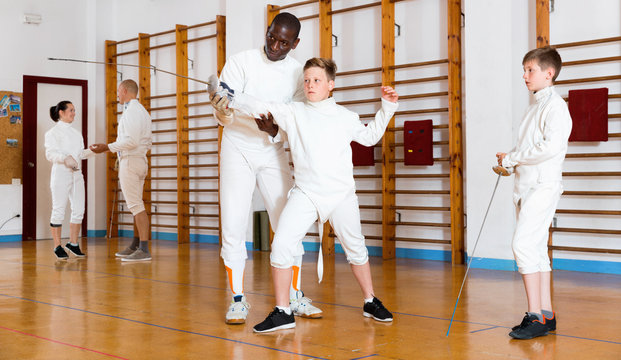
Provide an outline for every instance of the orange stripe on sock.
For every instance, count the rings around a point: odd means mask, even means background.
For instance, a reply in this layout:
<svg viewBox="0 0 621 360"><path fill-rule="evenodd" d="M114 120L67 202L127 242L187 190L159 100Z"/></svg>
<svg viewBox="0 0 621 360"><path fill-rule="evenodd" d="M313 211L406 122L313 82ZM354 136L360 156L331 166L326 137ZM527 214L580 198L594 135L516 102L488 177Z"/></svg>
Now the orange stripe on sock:
<svg viewBox="0 0 621 360"><path fill-rule="evenodd" d="M292 286L295 291L299 291L298 286L298 277L300 269L300 267L296 266L292 266L293 271Z"/></svg>
<svg viewBox="0 0 621 360"><path fill-rule="evenodd" d="M229 284L231 291L235 294L233 286L233 278L232 269L228 267L225 264L225 269L226 269L229 282Z"/></svg>

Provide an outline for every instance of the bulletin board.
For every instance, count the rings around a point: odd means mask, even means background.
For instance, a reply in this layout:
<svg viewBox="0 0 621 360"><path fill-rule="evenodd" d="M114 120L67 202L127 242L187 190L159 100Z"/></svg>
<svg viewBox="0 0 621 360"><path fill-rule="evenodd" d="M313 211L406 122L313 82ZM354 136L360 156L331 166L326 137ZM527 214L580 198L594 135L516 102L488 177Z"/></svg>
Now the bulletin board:
<svg viewBox="0 0 621 360"><path fill-rule="evenodd" d="M11 184L13 178L22 179L23 137L22 113L23 107L23 102L22 93L7 91L0 91L0 169L0 184Z"/></svg>

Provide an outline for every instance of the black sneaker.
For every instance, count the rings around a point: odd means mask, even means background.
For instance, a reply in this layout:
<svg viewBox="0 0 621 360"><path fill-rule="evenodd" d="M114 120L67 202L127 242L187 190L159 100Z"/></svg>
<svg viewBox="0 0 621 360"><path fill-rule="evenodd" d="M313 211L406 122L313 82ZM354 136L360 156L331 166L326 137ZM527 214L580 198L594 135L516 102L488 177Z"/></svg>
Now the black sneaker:
<svg viewBox="0 0 621 360"><path fill-rule="evenodd" d="M67 243L65 246L66 249L70 252L77 257L83 257L87 256L85 254L81 252L79 245L74 245L70 243Z"/></svg>
<svg viewBox="0 0 621 360"><path fill-rule="evenodd" d="M556 329L556 315L554 311L553 313L553 317L551 318L546 318L544 314L545 325L547 326L549 332L550 331L555 331Z"/></svg>
<svg viewBox="0 0 621 360"><path fill-rule="evenodd" d="M289 329L295 327L295 321L293 313L287 315L285 311L276 307L274 309L267 317L264 321L254 326L253 331L259 333L269 332L284 329Z"/></svg>
<svg viewBox="0 0 621 360"><path fill-rule="evenodd" d="M512 326L512 331L514 331L527 325L528 325L529 321L529 315L530 314L526 313L520 324L513 327Z"/></svg>
<svg viewBox="0 0 621 360"><path fill-rule="evenodd" d="M68 256L64 249L59 245L54 249L54 253L59 260L67 260L68 258Z"/></svg>
<svg viewBox="0 0 621 360"><path fill-rule="evenodd" d="M510 332L509 334L512 338L519 339L531 339L536 337L543 336L548 334L548 327L545 323L545 319L543 324L536 315L527 315L528 317L527 324L516 329Z"/></svg>
<svg viewBox="0 0 621 360"><path fill-rule="evenodd" d="M375 320L385 322L389 322L393 320L393 316L384 306L380 300L375 297L374 296L372 302L365 302L363 309L363 315L366 317L371 317Z"/></svg>

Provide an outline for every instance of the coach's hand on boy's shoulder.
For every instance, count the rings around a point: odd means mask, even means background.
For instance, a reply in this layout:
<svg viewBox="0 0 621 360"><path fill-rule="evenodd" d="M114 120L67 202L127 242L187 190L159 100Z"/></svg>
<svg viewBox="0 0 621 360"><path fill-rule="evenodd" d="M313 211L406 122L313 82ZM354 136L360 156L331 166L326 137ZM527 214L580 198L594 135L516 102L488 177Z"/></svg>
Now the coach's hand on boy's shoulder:
<svg viewBox="0 0 621 360"><path fill-rule="evenodd" d="M257 125L261 131L267 132L270 136L275 137L278 133L279 126L274 123L274 119L272 114L268 112L267 115L261 113L259 118L255 118Z"/></svg>
<svg viewBox="0 0 621 360"><path fill-rule="evenodd" d="M398 98L398 94L397 94L396 90L389 86L382 86L382 98L388 101L393 102L397 102Z"/></svg>

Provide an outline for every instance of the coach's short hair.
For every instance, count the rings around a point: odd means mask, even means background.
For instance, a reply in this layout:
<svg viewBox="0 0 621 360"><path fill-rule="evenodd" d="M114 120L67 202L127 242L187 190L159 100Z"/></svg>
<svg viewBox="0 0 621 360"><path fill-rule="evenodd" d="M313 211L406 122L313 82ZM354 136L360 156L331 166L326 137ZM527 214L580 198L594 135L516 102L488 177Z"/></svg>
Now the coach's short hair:
<svg viewBox="0 0 621 360"><path fill-rule="evenodd" d="M292 14L287 12L283 12L276 15L270 25L270 28L277 24L278 24L286 28L291 29L295 31L295 39L298 38L301 27L300 21L297 17Z"/></svg>
<svg viewBox="0 0 621 360"><path fill-rule="evenodd" d="M138 93L138 86L136 82L135 81L131 79L126 79L128 80L123 80L120 84L120 86L123 86L128 92L129 93L137 95Z"/></svg>

